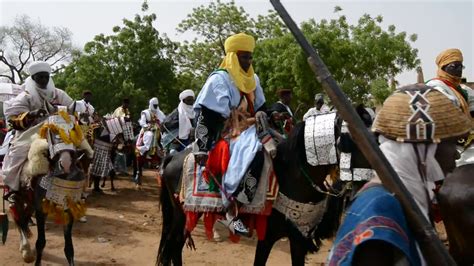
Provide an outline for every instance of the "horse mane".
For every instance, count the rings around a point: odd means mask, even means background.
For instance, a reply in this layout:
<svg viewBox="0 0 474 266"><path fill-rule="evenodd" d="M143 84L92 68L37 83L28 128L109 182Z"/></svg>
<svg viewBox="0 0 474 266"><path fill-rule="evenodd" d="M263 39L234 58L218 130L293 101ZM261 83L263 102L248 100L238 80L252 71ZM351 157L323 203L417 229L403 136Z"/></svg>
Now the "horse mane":
<svg viewBox="0 0 474 266"><path fill-rule="evenodd" d="M313 235L314 235L313 242L299 235L298 231L296 229L292 230L292 234L298 235L301 242L306 243L309 252L314 252L318 251L322 244L321 240L329 238L334 236L338 228L341 215L343 211L343 198L337 198L329 195L326 211L321 221L317 227ZM281 156L282 162L288 162L307 163L307 159L305 150L304 135L305 121L298 123L294 128L287 140L286 140L279 145L278 156ZM338 189L342 189L343 184L340 182L334 185ZM316 166L321 168L321 172L326 170L322 169L330 166ZM338 119L337 122L339 127L342 120ZM339 129L337 129L335 133L337 137ZM296 153L298 157L294 157Z"/></svg>
<svg viewBox="0 0 474 266"><path fill-rule="evenodd" d="M304 147L304 134L305 122L303 121L296 124L289 136L287 140L283 141L278 148L278 153L281 157L282 161L291 161L295 160L295 152L297 152L300 160L304 160L306 163L306 155Z"/></svg>

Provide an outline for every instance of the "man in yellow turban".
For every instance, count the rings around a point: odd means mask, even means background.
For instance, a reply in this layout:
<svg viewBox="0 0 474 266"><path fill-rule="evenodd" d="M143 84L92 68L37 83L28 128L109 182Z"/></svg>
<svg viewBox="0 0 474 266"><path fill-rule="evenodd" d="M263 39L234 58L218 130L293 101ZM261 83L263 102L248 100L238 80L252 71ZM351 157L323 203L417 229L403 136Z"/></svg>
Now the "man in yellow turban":
<svg viewBox="0 0 474 266"><path fill-rule="evenodd" d="M451 48L441 52L437 57L435 61L438 67L437 72L437 77L428 81L426 85L433 87L445 95L458 107L467 115L471 117L469 110L469 94L468 90L472 90L466 86L461 84L462 72L464 67L463 64L463 56L461 51L455 48Z"/></svg>
<svg viewBox="0 0 474 266"><path fill-rule="evenodd" d="M266 142L264 146L258 137L265 135L258 131L255 125L245 125L243 130L235 128L235 122L240 123L243 119L235 119L245 117L248 122L255 116L257 121L266 119L265 97L257 75L254 72L252 65L252 56L255 46L255 41L253 37L242 32L231 36L225 40L225 57L217 70L211 73L198 95L194 105L197 121L195 132L195 141L193 145L193 153L197 162L201 165L209 164L208 159L208 153L212 154L215 143L219 141L219 145L223 144L230 147L227 158L229 158L225 172L222 176L222 197L224 205L228 210L227 217L229 228L236 233L247 236L248 230L237 217L234 211L242 205L250 202L253 196L251 191L244 191L240 185L243 178L247 178L253 173L261 173L262 164L256 164L251 162L263 157L262 146L269 147ZM230 124L234 126L223 131L224 125ZM209 156L214 163L216 156ZM256 183L259 176L253 176ZM240 132L236 138L234 132Z"/></svg>

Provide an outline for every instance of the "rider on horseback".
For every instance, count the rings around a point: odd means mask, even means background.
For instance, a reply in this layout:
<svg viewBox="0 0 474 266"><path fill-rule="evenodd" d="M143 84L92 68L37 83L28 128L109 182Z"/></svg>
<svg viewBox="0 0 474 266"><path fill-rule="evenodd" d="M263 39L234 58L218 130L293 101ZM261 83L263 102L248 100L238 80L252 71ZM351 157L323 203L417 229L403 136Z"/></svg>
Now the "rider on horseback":
<svg viewBox="0 0 474 266"><path fill-rule="evenodd" d="M27 78L24 85L26 90L10 101L5 110L5 114L11 126L17 130L3 164L3 171L4 183L11 191L18 191L20 187L20 175L27 158L28 151L31 145L30 136L38 132L41 125L46 118L45 113L54 111L54 106L62 105L63 106L69 106L74 102L67 93L60 89L56 88L51 77L51 67L47 62L37 61L31 64L28 69L31 76ZM38 130L27 130L34 127Z"/></svg>
<svg viewBox="0 0 474 266"><path fill-rule="evenodd" d="M461 51L458 49L447 49L439 54L436 59L436 63L438 67L437 73L437 77L428 81L426 85L430 86L441 92L446 96L469 117L473 117L474 107L472 101L474 101L474 91L470 88L462 84L461 83L462 72L464 67L463 64L463 57Z"/></svg>
<svg viewBox="0 0 474 266"><path fill-rule="evenodd" d="M266 120L265 107L265 98L258 77L253 71L252 62L252 55L255 45L254 37L243 33L239 33L226 39L224 46L226 54L219 68L210 75L199 94L194 105L197 116L197 123L195 135L196 139L193 150L196 162L202 165L206 164L209 152L213 154L214 144L219 141L225 141L230 143L230 156L227 169L222 176L221 194L224 204L227 209L226 219L230 229L235 232L246 236L250 232L237 217L239 207L243 204L235 199L239 185L243 177L250 168L252 172L252 162L256 156L263 157L261 140L264 135L263 127L251 125L256 121ZM274 147L267 149L274 155ZM262 145L266 148L268 144L273 142L269 141Z"/></svg>
<svg viewBox="0 0 474 266"><path fill-rule="evenodd" d="M142 128L139 137L137 141L137 148L140 154L140 155L144 156L146 152L148 156L154 155L157 151L153 149L157 143L156 135L161 123L163 122L166 116L164 114L160 109L158 105L159 103L158 98L155 97L149 100L149 108L141 112L139 123Z"/></svg>
<svg viewBox="0 0 474 266"><path fill-rule="evenodd" d="M163 130L162 143L163 147L170 151L171 154L174 150L178 152L182 150L192 141L191 134L194 123L195 114L193 109L193 105L195 97L193 90L188 89L181 92L179 96L180 102L177 108L174 110L167 116L162 125Z"/></svg>

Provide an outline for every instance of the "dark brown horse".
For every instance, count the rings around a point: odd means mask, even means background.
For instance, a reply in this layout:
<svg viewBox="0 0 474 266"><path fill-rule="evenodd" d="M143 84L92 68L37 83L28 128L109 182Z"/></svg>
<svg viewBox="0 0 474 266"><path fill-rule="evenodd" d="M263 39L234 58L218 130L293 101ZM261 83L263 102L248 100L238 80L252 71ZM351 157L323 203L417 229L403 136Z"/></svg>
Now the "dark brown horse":
<svg viewBox="0 0 474 266"><path fill-rule="evenodd" d="M60 217L61 222L64 227L64 234L65 244L64 251L69 265L74 265L74 249L72 241L72 227L75 219L79 219L81 214L85 210L78 204L82 190L82 185L85 180L84 174L79 165L78 160L77 151L74 145L65 145L61 137L57 137L55 131L48 130L47 136L50 136L43 143L38 139L39 142L33 142L32 147L38 151L32 157L36 163L41 162L46 168L42 170L43 174L36 174L32 175L31 183L21 186L20 191L10 192L5 197L11 204L11 208L12 214L20 232L20 248L24 261L29 263L36 259L35 265L41 265L42 253L46 244L45 229L45 221L48 214L60 213L56 218ZM37 252L31 249L27 239L32 235L28 226L34 212L37 224L37 239L35 247ZM54 150L55 154L50 157L51 146L56 145ZM28 166L25 166L23 172L29 172L33 174L35 171L28 171ZM50 124L56 125L57 120L49 120ZM45 149L38 149L39 145L45 145ZM70 118L73 124L74 122L72 115ZM67 194L68 197L60 198Z"/></svg>
<svg viewBox="0 0 474 266"><path fill-rule="evenodd" d="M471 163L474 156L473 147L472 143L463 153L461 158L466 164L456 168L452 173L447 176L439 192L438 196L441 212L448 237L449 243L449 249L451 254L456 261L458 265L473 265L474 263L474 171L474 164L466 162L467 158Z"/></svg>
<svg viewBox="0 0 474 266"><path fill-rule="evenodd" d="M311 204L325 203L326 207L322 209L320 222L316 224L309 235L305 235L282 213L274 209L268 219L268 224L265 239L258 242L254 265L265 265L269 254L275 242L285 236L289 238L293 265L304 265L305 256L309 252L315 252L320 248L321 240L332 236L337 227L342 209L342 198L335 198L319 192L325 189L323 183L327 175L335 169L335 165L312 166L307 163L304 142L304 123L300 123L295 128L289 138L278 145L278 151L274 162L274 170L277 176L281 193L291 200L304 204L313 203ZM157 257L157 265L182 265L182 250L189 232L184 233L185 216L182 208L175 198L175 194L179 183L184 159L190 151L186 150L174 155L166 157L163 163L162 173L163 185L160 199L162 208L163 220L162 235Z"/></svg>

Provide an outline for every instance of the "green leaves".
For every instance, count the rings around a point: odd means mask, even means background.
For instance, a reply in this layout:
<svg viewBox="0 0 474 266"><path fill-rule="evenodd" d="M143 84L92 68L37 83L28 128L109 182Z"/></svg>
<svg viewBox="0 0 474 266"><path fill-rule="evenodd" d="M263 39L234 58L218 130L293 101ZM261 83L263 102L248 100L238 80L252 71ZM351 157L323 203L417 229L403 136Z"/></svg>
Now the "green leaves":
<svg viewBox="0 0 474 266"><path fill-rule="evenodd" d="M322 91L321 86L316 80L308 65L306 57L278 16L274 11L252 18L244 9L233 2L212 1L211 3L197 7L177 26L178 32L195 34L195 39L176 44L165 36L161 36L153 25L157 19L155 14L136 15L133 19L123 19L123 25L113 27L113 34L109 36L101 34L85 45L83 54L74 54L74 62L55 77L56 85L65 88L75 97L79 97L83 90L88 89L94 93L94 104L101 113L110 112L119 105L123 96L131 96L133 114L137 116L140 110L147 107L148 98L159 96L161 108L168 112L177 106L179 91L186 89L199 91L209 74L218 67L224 55L224 42L227 37L236 33L245 32L254 36L257 41L253 64L269 102L275 101L277 88L291 88L294 93L294 102L302 106L300 116L313 104L314 94ZM301 29L311 44L315 47L336 80L350 99L356 103L363 102L370 96L381 104L394 88L388 85L396 75L407 69L412 69L419 65L418 52L412 45L417 39L417 35L404 32L397 32L395 26L382 27L383 17L364 14L355 25L350 25L341 7L335 6L334 11L338 18L318 21L311 19L301 23ZM147 1L142 4L142 10L145 14L148 9Z"/></svg>
<svg viewBox="0 0 474 266"><path fill-rule="evenodd" d="M178 103L177 96L180 92L174 85L176 81L174 65L172 58L177 45L162 35L152 26L157 17L153 14L135 15L133 20L123 19L123 25L113 27L114 35L106 36L102 34L95 36L94 40L85 45L83 54L76 56L71 64L59 74L55 76L56 84L64 85L71 97L80 98L83 90L90 90L93 94L93 103L99 113L104 114L111 112L120 105L124 97L130 97L132 114L136 120L142 110L148 107L148 99L157 96L160 101L160 107L166 112L170 112ZM142 11L147 10L145 1Z"/></svg>

